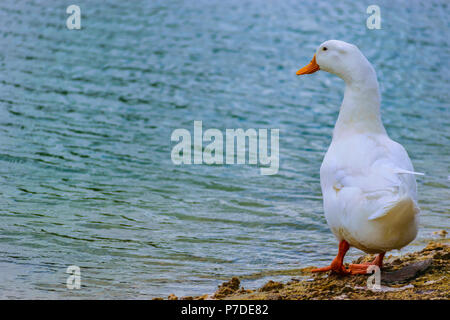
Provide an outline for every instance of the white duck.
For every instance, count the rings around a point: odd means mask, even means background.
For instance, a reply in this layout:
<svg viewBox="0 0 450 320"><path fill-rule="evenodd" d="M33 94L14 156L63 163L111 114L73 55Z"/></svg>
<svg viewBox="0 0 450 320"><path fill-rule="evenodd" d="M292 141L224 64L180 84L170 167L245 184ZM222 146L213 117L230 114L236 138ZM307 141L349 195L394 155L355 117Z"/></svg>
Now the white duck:
<svg viewBox="0 0 450 320"><path fill-rule="evenodd" d="M329 226L339 242L339 253L330 266L313 270L319 272L332 270L342 274L357 274L366 273L369 265L373 264L381 267L385 251L402 248L414 240L417 234L419 209L417 205L416 183L412 163L403 147L389 138L381 121L379 88L375 71L370 63L355 45L336 40L329 40L320 45L310 63L298 71L297 75L309 74L321 70L335 74L344 80L346 84L345 93L333 134L332 141L323 161L320 171L320 178L323 197L325 216ZM351 245L367 253L380 253L372 263L360 264L351 264L347 270L343 264L344 255Z"/></svg>

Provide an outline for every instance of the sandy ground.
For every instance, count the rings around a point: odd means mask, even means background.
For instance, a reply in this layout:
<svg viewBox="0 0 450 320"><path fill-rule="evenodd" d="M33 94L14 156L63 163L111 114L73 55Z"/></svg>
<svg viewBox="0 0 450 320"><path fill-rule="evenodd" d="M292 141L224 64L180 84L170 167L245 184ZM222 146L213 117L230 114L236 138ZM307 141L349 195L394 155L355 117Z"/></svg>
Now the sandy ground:
<svg viewBox="0 0 450 320"><path fill-rule="evenodd" d="M293 271L293 277L289 282L285 283L270 281L260 288L253 290L244 289L240 285L240 280L235 276L229 281L223 283L213 295L205 295L193 297L177 297L171 294L167 299L201 300L205 299L260 300L305 300L336 299L344 300L355 299L450 299L449 265L450 253L449 239L442 238L438 241L432 241L421 251L398 256L387 256L380 277L381 287L373 287L375 275L361 275L341 276L330 272L314 274L309 271L315 267L311 267ZM368 255L357 258L353 263L372 261L375 256ZM445 237L446 231L441 231Z"/></svg>

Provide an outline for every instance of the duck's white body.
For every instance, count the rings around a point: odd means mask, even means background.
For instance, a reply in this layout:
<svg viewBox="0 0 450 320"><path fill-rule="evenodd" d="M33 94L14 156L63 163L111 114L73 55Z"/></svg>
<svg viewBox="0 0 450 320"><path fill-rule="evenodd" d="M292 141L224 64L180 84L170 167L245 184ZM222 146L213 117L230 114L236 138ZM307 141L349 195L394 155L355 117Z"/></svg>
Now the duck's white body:
<svg viewBox="0 0 450 320"><path fill-rule="evenodd" d="M330 40L320 46L316 55L320 69L334 73L341 77L346 83L344 98L333 134L333 139L323 161L320 171L320 178L323 197L325 216L329 226L338 240L345 240L352 246L369 253L382 253L394 249L400 249L416 238L418 227L418 212L415 175L409 156L403 147L389 138L381 121L380 110L380 97L376 75L372 66L355 46L340 41Z"/></svg>
<svg viewBox="0 0 450 320"><path fill-rule="evenodd" d="M407 153L401 145L393 141L385 134L376 134L348 132L348 134L332 141L321 167L320 174L325 216L332 231L339 240L344 239L352 246L369 253L380 253L404 247L416 237L418 225L417 215L419 211L416 196L416 185L414 176L410 173L413 169Z"/></svg>

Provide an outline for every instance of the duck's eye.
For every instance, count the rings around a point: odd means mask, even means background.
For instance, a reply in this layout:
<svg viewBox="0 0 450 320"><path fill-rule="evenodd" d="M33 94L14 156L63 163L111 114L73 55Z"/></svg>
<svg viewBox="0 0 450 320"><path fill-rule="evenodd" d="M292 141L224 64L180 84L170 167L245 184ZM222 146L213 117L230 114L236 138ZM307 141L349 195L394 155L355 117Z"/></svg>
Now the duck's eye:
<svg viewBox="0 0 450 320"><path fill-rule="evenodd" d="M328 50L327 47L322 47L324 48L321 50L326 51Z"/></svg>

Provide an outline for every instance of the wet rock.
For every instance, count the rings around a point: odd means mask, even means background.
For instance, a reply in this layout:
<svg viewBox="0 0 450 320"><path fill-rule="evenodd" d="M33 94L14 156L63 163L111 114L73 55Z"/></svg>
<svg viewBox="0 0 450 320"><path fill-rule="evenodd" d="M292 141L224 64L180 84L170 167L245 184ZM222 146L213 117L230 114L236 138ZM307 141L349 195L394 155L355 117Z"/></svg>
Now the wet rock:
<svg viewBox="0 0 450 320"><path fill-rule="evenodd" d="M277 290L283 288L284 285L283 284L279 282L275 282L271 280L264 285L264 286L259 289L259 291L264 292L272 291Z"/></svg>
<svg viewBox="0 0 450 320"><path fill-rule="evenodd" d="M214 299L220 299L232 294L236 293L239 289L240 285L240 281L238 277L233 277L230 281L222 283L222 285L220 285L218 289L213 296Z"/></svg>
<svg viewBox="0 0 450 320"><path fill-rule="evenodd" d="M447 236L448 232L445 230L441 230L433 232L433 234L438 236L444 238Z"/></svg>
<svg viewBox="0 0 450 320"><path fill-rule="evenodd" d="M428 260L419 261L415 263L410 264L398 270L391 272L382 272L381 277L381 283L390 283L403 282L416 277L420 273L425 271L429 267L430 267L432 263L432 259L426 259Z"/></svg>

